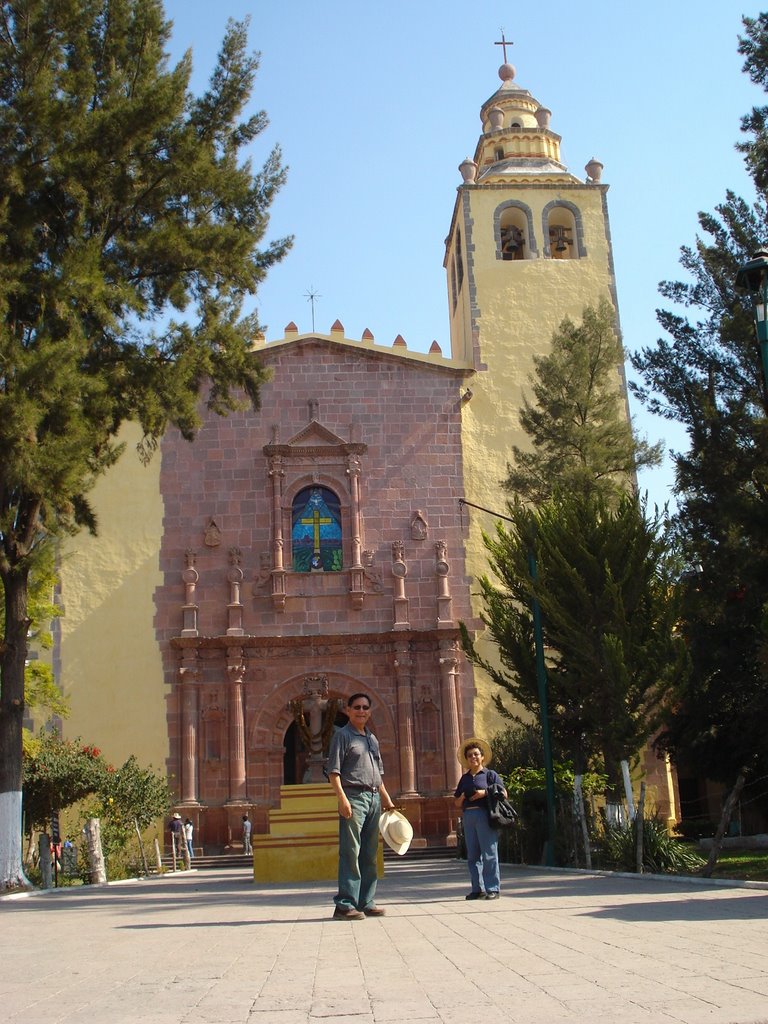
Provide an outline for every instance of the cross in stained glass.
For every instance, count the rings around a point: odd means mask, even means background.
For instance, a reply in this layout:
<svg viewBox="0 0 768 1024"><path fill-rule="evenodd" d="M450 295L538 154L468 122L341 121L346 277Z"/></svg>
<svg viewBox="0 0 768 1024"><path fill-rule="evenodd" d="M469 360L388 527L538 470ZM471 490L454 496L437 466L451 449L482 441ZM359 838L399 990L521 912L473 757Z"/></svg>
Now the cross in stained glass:
<svg viewBox="0 0 768 1024"><path fill-rule="evenodd" d="M320 526L333 523L332 517L322 517L316 506L313 510L311 517L302 518L299 522L303 525L309 525L313 526L314 555L319 555L320 551Z"/></svg>

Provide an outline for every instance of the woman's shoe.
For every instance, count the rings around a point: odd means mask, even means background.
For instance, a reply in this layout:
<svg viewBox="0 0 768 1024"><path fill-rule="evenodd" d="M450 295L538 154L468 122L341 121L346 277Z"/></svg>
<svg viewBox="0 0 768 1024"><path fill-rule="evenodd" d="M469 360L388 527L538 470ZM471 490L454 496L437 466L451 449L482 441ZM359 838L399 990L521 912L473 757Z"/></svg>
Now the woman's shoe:
<svg viewBox="0 0 768 1024"><path fill-rule="evenodd" d="M498 891L487 891L484 897L488 900L493 900L498 899L500 895Z"/></svg>
<svg viewBox="0 0 768 1024"><path fill-rule="evenodd" d="M471 900L486 899L486 893L482 891L473 891L466 895L465 900Z"/></svg>

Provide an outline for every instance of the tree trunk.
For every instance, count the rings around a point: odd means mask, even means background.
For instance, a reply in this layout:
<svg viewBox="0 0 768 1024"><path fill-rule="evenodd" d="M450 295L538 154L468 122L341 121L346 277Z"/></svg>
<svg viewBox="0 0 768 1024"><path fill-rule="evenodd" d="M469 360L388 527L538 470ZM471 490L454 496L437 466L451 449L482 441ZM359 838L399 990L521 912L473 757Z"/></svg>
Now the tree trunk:
<svg viewBox="0 0 768 1024"><path fill-rule="evenodd" d="M89 865L92 884L106 884L107 880L100 834L100 822L98 818L90 818L86 823L85 830Z"/></svg>
<svg viewBox="0 0 768 1024"><path fill-rule="evenodd" d="M2 571L5 609L5 636L0 648L0 889L31 886L23 872L22 857L22 731L24 709L24 688L28 630L30 623L27 612L28 586L28 573L24 568L8 569L7 562Z"/></svg>
<svg viewBox="0 0 768 1024"><path fill-rule="evenodd" d="M640 795L636 813L634 818L636 843L636 873L641 874L644 870L643 864L644 854L644 809L646 790L646 783L643 781L640 786Z"/></svg>
<svg viewBox="0 0 768 1024"><path fill-rule="evenodd" d="M742 769L725 803L718 828L714 838L707 862L701 872L702 877L710 877L718 860L723 838L732 816L735 807L746 780L746 772Z"/></svg>
<svg viewBox="0 0 768 1024"><path fill-rule="evenodd" d="M43 889L48 889L52 888L52 867L51 838L46 834L42 832L39 836L39 861Z"/></svg>
<svg viewBox="0 0 768 1024"><path fill-rule="evenodd" d="M134 826L137 834L140 853L145 875L149 876L149 870L142 837L141 831L139 827L138 820L134 817Z"/></svg>
<svg viewBox="0 0 768 1024"><path fill-rule="evenodd" d="M585 868L592 869L590 840L585 811L584 804L582 782L582 776L578 774L574 776L574 809L580 828L585 857Z"/></svg>

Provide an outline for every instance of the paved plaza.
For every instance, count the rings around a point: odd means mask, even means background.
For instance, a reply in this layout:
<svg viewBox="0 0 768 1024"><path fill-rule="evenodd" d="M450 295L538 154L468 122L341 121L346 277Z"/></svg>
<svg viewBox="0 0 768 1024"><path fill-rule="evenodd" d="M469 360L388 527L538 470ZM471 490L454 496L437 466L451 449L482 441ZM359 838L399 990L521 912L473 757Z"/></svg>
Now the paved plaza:
<svg viewBox="0 0 768 1024"><path fill-rule="evenodd" d="M120 1024L133 1021L145 1024L365 1024L419 1022L454 1024L578 1024L654 1022L745 1024L768 1021L768 889L504 866L502 899L492 903L463 901L468 888L465 865L459 861L387 863L378 895L387 917L354 922L332 921L332 884L254 885L246 870L195 871L97 888L72 889L0 899L0 1019L7 1024Z"/></svg>

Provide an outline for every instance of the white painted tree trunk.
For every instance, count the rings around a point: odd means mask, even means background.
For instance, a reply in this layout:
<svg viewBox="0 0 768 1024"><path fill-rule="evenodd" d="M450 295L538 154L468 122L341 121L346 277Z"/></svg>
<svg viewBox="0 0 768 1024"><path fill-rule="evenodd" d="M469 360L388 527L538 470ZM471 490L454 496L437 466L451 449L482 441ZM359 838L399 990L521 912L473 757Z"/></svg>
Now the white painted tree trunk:
<svg viewBox="0 0 768 1024"><path fill-rule="evenodd" d="M635 809L634 800L628 762L625 759L620 762L627 804L629 821L633 821L635 817Z"/></svg>
<svg viewBox="0 0 768 1024"><path fill-rule="evenodd" d="M20 790L0 793L0 890L21 887L30 888L31 884L24 874L22 863L22 794Z"/></svg>
<svg viewBox="0 0 768 1024"><path fill-rule="evenodd" d="M85 829L89 865L92 884L106 884L107 880L100 834L100 822L98 818L91 818L86 822Z"/></svg>

